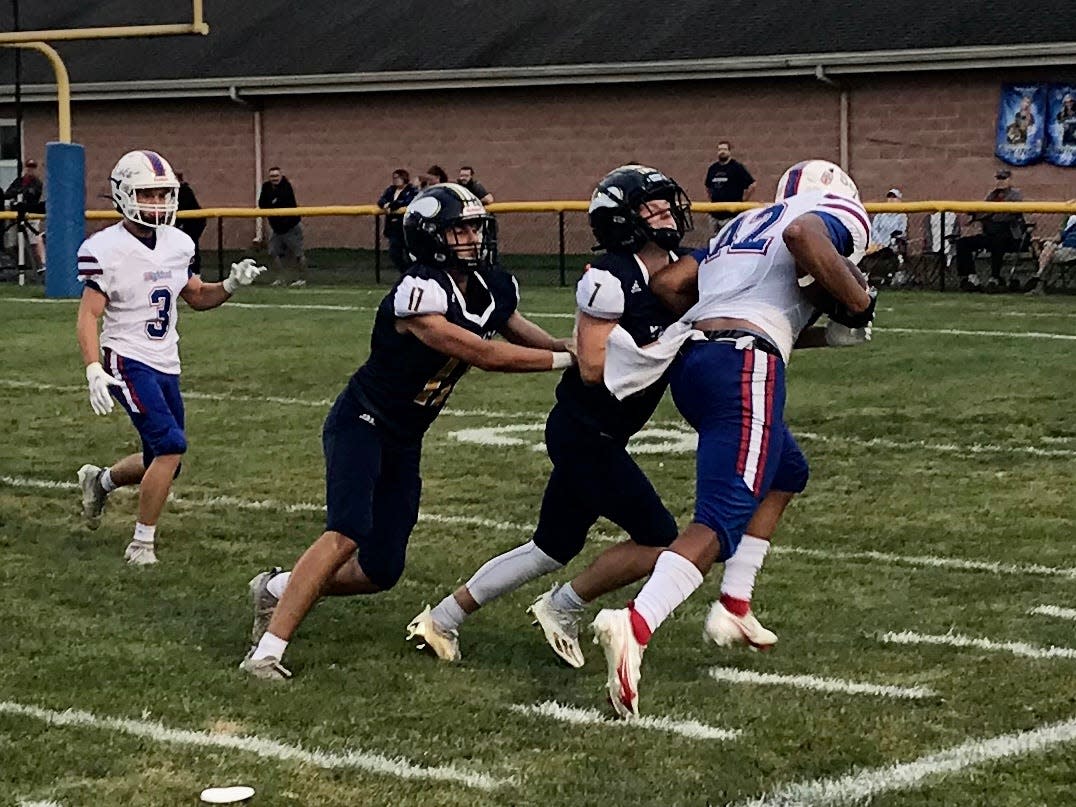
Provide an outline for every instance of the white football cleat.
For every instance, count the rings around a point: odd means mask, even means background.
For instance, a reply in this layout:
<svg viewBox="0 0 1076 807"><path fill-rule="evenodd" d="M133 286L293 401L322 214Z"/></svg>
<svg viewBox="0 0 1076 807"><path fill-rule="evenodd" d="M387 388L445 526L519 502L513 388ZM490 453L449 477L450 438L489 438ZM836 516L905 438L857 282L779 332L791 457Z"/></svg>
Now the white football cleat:
<svg viewBox="0 0 1076 807"><path fill-rule="evenodd" d="M128 565L137 566L144 566L157 564L158 560L155 554L155 543L136 540L132 540L125 549L124 559Z"/></svg>
<svg viewBox="0 0 1076 807"><path fill-rule="evenodd" d="M268 588L269 581L282 572L281 567L274 567L257 575L249 581L249 590L253 613L253 622L251 636L251 646L255 648L266 631L278 602L278 598L271 594Z"/></svg>
<svg viewBox="0 0 1076 807"><path fill-rule="evenodd" d="M584 659L578 639L578 622L581 615L577 612L571 612L558 609L552 604L552 596L559 586L554 585L551 589L538 597L527 610L534 618L533 624L541 627L548 643L555 653L570 666L577 669L584 666Z"/></svg>
<svg viewBox="0 0 1076 807"><path fill-rule="evenodd" d="M431 608L428 604L407 626L408 633L405 640L419 639L416 649L428 651L442 661L455 663L460 661L461 657L459 648L457 631L444 631L437 626L432 617Z"/></svg>
<svg viewBox="0 0 1076 807"><path fill-rule="evenodd" d="M103 490L99 481L104 469L91 464L85 464L77 471L78 483L82 493L82 513L88 529L97 529L100 523L101 517L107 501L108 493Z"/></svg>
<svg viewBox="0 0 1076 807"><path fill-rule="evenodd" d="M280 659L269 656L255 661L250 653L239 666L239 669L257 679L271 681L286 681L292 677L292 673L282 665Z"/></svg>
<svg viewBox="0 0 1076 807"><path fill-rule="evenodd" d="M755 650L765 651L771 649L778 641L777 635L763 626L750 611L743 617L737 616L724 607L718 600L713 605L704 624L703 637L720 647L730 647L736 645L746 645Z"/></svg>
<svg viewBox="0 0 1076 807"><path fill-rule="evenodd" d="M641 660L645 647L636 640L631 623L630 611L626 609L605 609L599 612L592 624L595 637L594 642L602 647L606 658L608 671L607 686L609 702L621 718L630 719L638 716L639 681L641 677Z"/></svg>

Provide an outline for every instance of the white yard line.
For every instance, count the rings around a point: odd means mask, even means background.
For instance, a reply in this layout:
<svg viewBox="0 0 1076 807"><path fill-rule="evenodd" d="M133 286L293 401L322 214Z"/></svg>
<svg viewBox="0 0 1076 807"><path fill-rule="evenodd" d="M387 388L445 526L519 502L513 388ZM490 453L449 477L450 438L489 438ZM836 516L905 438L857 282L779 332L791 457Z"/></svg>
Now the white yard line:
<svg viewBox="0 0 1076 807"><path fill-rule="evenodd" d="M1000 338L1019 338L1076 341L1076 334L1065 334L1048 332L947 329L913 328L879 326L874 329L876 334L946 335L955 336L970 336ZM377 307L317 304L295 304L229 302L226 307L238 309L252 309L311 310L372 313ZM7 297L0 297L0 302L33 303L77 303L77 300L65 299ZM557 312L528 312L525 316L535 318L575 319L575 313Z"/></svg>
<svg viewBox="0 0 1076 807"><path fill-rule="evenodd" d="M1066 608L1050 605L1040 605L1027 612L1032 615L1041 615L1070 620L1076 620L1076 609Z"/></svg>
<svg viewBox="0 0 1076 807"><path fill-rule="evenodd" d="M812 780L783 786L754 800L739 803L738 807L822 807L828 805L862 804L881 794L921 788L946 774L957 774L969 768L1003 759L1043 752L1076 740L1076 718L1029 730L1002 735L991 738L974 740L924 756L909 762L853 772L841 777Z"/></svg>
<svg viewBox="0 0 1076 807"><path fill-rule="evenodd" d="M1032 445L974 444L935 443L922 440L894 440L886 438L875 438L865 439L853 437L825 435L811 432L793 431L797 439L827 443L855 445L864 448L882 448L902 450L924 450L939 453L945 453L970 456L984 454L1025 454L1038 457L1076 457L1076 450L1068 449L1042 448Z"/></svg>
<svg viewBox="0 0 1076 807"><path fill-rule="evenodd" d="M778 544L772 550L780 554L800 555L824 560L845 561L858 561L865 560L894 565L932 567L1007 575L1045 576L1076 579L1076 568L1046 566L1035 564L1011 564L989 561L931 556L904 556L873 551L848 551L786 546ZM224 495L206 497L188 496L173 496L171 500L180 505L194 507L216 507L258 511L322 513L324 509L323 504L311 502L283 502L272 499L253 500ZM443 524L469 526L517 534L533 532L537 525L472 516L442 514L420 511L419 521ZM0 484L10 487L52 490L74 490L79 487L75 482L0 475ZM620 533L608 535L593 532L591 539L600 542L610 542L622 540Z"/></svg>
<svg viewBox="0 0 1076 807"><path fill-rule="evenodd" d="M400 758L359 750L350 750L340 753L317 750L307 750L299 746L250 735L234 735L168 728L160 723L123 718L108 717L71 709L60 711L6 701L0 703L0 713L38 720L52 726L71 726L117 732L158 742L203 748L219 748L246 752L265 758L304 763L323 769L352 769L404 779L442 781L455 783L482 790L493 790L507 784L508 780L447 766L423 766Z"/></svg>
<svg viewBox="0 0 1076 807"><path fill-rule="evenodd" d="M714 667L708 670L708 675L718 681L741 684L785 686L802 689L833 693L876 696L900 699L916 699L936 697L937 693L925 687L919 686L909 687L872 684L808 675L785 675L764 673L725 667Z"/></svg>
<svg viewBox="0 0 1076 807"><path fill-rule="evenodd" d="M772 551L782 554L799 555L823 560L856 561L864 560L896 565L904 565L918 567L934 567L967 571L986 572L1002 575L1014 575L1049 576L1076 579L1076 567L1053 567L1036 564L1016 564L933 556L905 556L875 551L845 551L789 546L777 544L772 547Z"/></svg>
<svg viewBox="0 0 1076 807"><path fill-rule="evenodd" d="M577 725L597 725L623 729L639 729L666 732L697 740L731 740L741 735L741 731L712 727L693 720L678 720L673 718L644 716L629 720L612 719L594 709L583 709L563 705L553 701L547 701L534 705L513 705L509 707L515 712L528 715L545 717Z"/></svg>
<svg viewBox="0 0 1076 807"><path fill-rule="evenodd" d="M1076 659L1076 648L1051 646L1043 647L1021 642L998 642L988 639L964 636L959 634L943 634L937 635L921 634L910 631L888 632L880 637L882 642L887 643L910 645L934 645L976 649L991 652L1004 652L1023 657L1038 659Z"/></svg>
<svg viewBox="0 0 1076 807"><path fill-rule="evenodd" d="M64 807L59 802L48 800L31 800L21 799L16 802L17 807Z"/></svg>

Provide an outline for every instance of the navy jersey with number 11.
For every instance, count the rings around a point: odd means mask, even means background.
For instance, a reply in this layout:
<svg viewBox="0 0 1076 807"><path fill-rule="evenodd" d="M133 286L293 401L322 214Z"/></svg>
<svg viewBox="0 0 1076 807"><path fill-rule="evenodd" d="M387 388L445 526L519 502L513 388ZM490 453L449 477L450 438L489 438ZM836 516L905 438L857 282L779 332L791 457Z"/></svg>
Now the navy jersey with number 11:
<svg viewBox="0 0 1076 807"><path fill-rule="evenodd" d="M499 269L477 271L470 276L465 296L446 271L417 265L410 268L378 306L371 340L371 355L349 380L349 392L361 407L370 413L387 435L401 442L417 443L441 411L454 387L471 365L433 350L413 335L396 329L397 319L428 314L442 314L449 322L488 340L505 327L518 305L518 286L511 275Z"/></svg>

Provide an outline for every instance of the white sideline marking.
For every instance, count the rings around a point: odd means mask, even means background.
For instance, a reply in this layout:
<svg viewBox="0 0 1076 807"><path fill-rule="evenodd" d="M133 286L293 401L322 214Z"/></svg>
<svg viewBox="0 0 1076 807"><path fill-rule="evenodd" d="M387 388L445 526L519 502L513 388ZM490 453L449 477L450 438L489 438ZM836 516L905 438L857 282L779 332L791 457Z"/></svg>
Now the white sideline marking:
<svg viewBox="0 0 1076 807"><path fill-rule="evenodd" d="M794 554L826 560L868 560L899 565L946 568L969 571L980 571L1006 575L1031 575L1052 576L1076 579L1076 568L1066 567L1052 567L1035 564L1007 564L996 562L932 556L904 556L874 551L848 551L826 550L777 544L771 550L783 554Z"/></svg>
<svg viewBox="0 0 1076 807"><path fill-rule="evenodd" d="M666 717L656 717L642 716L628 721L612 719L593 709L582 709L563 705L553 701L547 701L534 705L511 705L511 710L521 714L541 716L577 725L598 725L622 728L633 728L660 731L700 740L730 740L739 737L743 733L739 730L731 730L712 727L693 720L678 720Z"/></svg>
<svg viewBox="0 0 1076 807"><path fill-rule="evenodd" d="M349 750L342 753L313 750L251 735L234 735L168 728L159 723L124 718L104 717L78 710L57 711L3 700L0 704L0 713L28 717L56 726L73 726L101 729L149 739L158 742L198 747L231 749L248 752L264 758L302 762L322 769L351 769L409 779L449 781L482 790L493 790L509 782L488 775L464 771L450 766L424 767L401 758L357 750Z"/></svg>
<svg viewBox="0 0 1076 807"><path fill-rule="evenodd" d="M847 551L785 546L778 544L771 550L778 553L800 555L827 560L845 561L854 560L869 560L896 565L924 566L986 572L1003 575L1037 575L1076 579L1076 568L1046 566L1035 564L1005 564L997 562L930 556L903 556L873 551ZM305 512L322 513L324 505L310 502L288 503L270 499L252 500L220 495L200 498L193 497L171 496L171 501L188 506L226 507L258 511ZM474 526L507 532L526 533L535 531L535 524L504 521L475 516L445 515L420 511L419 520L435 523ZM0 484L12 487L63 490L78 489L77 483L0 475ZM596 533L591 539L600 542L621 541L619 534L603 536Z"/></svg>
<svg viewBox="0 0 1076 807"><path fill-rule="evenodd" d="M1065 608L1049 605L1040 605L1027 612L1032 615L1042 615L1055 617L1063 619L1076 620L1076 609Z"/></svg>
<svg viewBox="0 0 1076 807"><path fill-rule="evenodd" d="M17 803L17 807L64 807L59 802L48 800L43 801L37 800L30 800L20 799Z"/></svg>
<svg viewBox="0 0 1076 807"><path fill-rule="evenodd" d="M1023 338L1057 340L1076 340L1076 335L1041 332L1019 332L953 329L925 329L889 327L875 329L879 333L926 334L1012 338Z"/></svg>
<svg viewBox="0 0 1076 807"><path fill-rule="evenodd" d="M724 667L714 667L707 671L711 677L719 681L750 684L788 686L801 689L858 695L873 695L892 698L905 699L932 698L938 694L932 690L921 686L907 687L870 684L809 675L786 675L763 673Z"/></svg>
<svg viewBox="0 0 1076 807"><path fill-rule="evenodd" d="M898 441L885 438L872 438L866 439L851 437L826 435L810 432L797 432L793 432L797 439L811 440L826 443L843 443L868 448L876 447L907 450L918 450L923 449L940 453L949 453L961 455L970 455L1000 453L1007 454L1027 454L1040 457L1076 457L1076 450L1066 449L1041 448L1029 445L974 444L964 445L949 443L933 443L922 440Z"/></svg>
<svg viewBox="0 0 1076 807"><path fill-rule="evenodd" d="M185 399L231 403L232 402L248 402L303 406L319 408L328 408L334 403L334 399L308 399L274 396L254 396L239 394L207 393L195 391L185 390L181 393ZM440 412L440 416L505 418L536 417L536 413L526 412L506 412L482 409L456 409L446 408ZM86 393L86 387L71 385L58 385L14 379L0 379L0 387L19 389L42 389L73 393Z"/></svg>
<svg viewBox="0 0 1076 807"><path fill-rule="evenodd" d="M904 328L900 327L877 327L874 332L881 334L946 335L1010 338L1023 338L1076 341L1076 334L1064 334L1045 332L1017 332L985 330ZM239 309L261 309L351 311L368 313L377 311L376 307L317 304L298 304L252 303L229 302L227 307ZM78 299L63 299L0 297L0 302L35 303L77 303ZM575 319L575 313L551 312L530 312L523 315L532 318L542 318Z"/></svg>
<svg viewBox="0 0 1076 807"><path fill-rule="evenodd" d="M824 805L859 804L883 793L919 788L929 780L944 774L951 774L988 762L1045 751L1049 748L1076 740L1076 718L1029 730L1002 735L987 739L972 740L919 758L909 762L853 772L841 777L813 780L784 786L753 800L740 803L739 807L790 807L797 805L820 807Z"/></svg>
<svg viewBox="0 0 1076 807"><path fill-rule="evenodd" d="M969 637L957 634L926 635L910 631L899 632L887 632L880 637L882 642L908 645L917 644L942 645L963 648L972 648L994 652L1008 652L1018 656L1040 659L1076 659L1076 648L1060 647L1055 646L1043 647L1020 642L997 642L982 638Z"/></svg>

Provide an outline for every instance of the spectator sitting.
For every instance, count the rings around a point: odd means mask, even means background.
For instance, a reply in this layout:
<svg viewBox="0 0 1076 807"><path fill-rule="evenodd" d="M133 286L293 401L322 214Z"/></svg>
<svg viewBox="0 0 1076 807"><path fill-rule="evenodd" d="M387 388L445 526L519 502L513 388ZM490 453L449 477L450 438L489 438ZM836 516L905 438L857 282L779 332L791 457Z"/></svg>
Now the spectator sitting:
<svg viewBox="0 0 1076 807"><path fill-rule="evenodd" d="M721 139L717 144L717 160L708 167L705 182L710 201L715 203L726 202L740 202L748 200L753 192L756 182L748 170L731 156L731 141ZM710 213L715 235L726 222L736 214L731 212Z"/></svg>
<svg viewBox="0 0 1076 807"><path fill-rule="evenodd" d="M1018 251L1027 226L1021 213L979 213L971 215L970 222L979 221L982 226L982 234L960 237L956 243L957 272L960 278L960 288L966 292L979 289L978 276L975 271L974 257L976 250L985 249L990 252L991 264L991 276L986 287L986 291L1001 291L1001 270L1005 254ZM1011 185L1011 171L1002 168L995 175L995 187L986 195L985 202L1012 202L1023 201L1022 193Z"/></svg>
<svg viewBox="0 0 1076 807"><path fill-rule="evenodd" d="M306 262L303 245L303 232L300 216L268 216L268 220L272 233L269 243L269 252L276 270L280 272L283 267L282 261L290 253L295 257L300 277L291 283L292 288L305 286ZM298 206L292 185L282 173L279 167L275 166L269 169L268 180L263 184L258 200L258 208L275 209L293 208ZM280 285L282 281L279 277L273 281L273 285Z"/></svg>
<svg viewBox="0 0 1076 807"><path fill-rule="evenodd" d="M176 219L176 227L187 234L194 242L195 250L190 269L194 274L200 274L201 264L201 256L199 244L199 240L206 227L207 223L205 217ZM201 207L191 186L184 178L183 172L175 171L176 176L180 183L178 194L178 211L191 210L200 210Z"/></svg>
<svg viewBox="0 0 1076 807"><path fill-rule="evenodd" d="M1039 257L1039 269L1035 276L1030 279L1028 295L1040 295L1045 294L1045 277L1048 269L1052 263L1069 263L1076 262L1076 215L1072 215L1067 218L1060 232L1060 237L1058 241L1049 240L1044 242ZM1076 199L1069 199L1067 204L1076 204Z"/></svg>
<svg viewBox="0 0 1076 807"><path fill-rule="evenodd" d="M889 267L896 263L894 271L887 274L889 280L895 285L902 285L905 280L902 270L906 253L908 220L907 214L902 212L881 212L873 217L866 255L873 256L872 263L880 264L884 263ZM904 198L899 188L891 188L886 195L886 202L899 204Z"/></svg>
<svg viewBox="0 0 1076 807"><path fill-rule="evenodd" d="M475 179L475 172L473 167L469 166L461 166L458 172L458 183L470 191L481 201L483 205L487 205L493 202L494 198L482 184Z"/></svg>
<svg viewBox="0 0 1076 807"><path fill-rule="evenodd" d="M402 273L412 264L405 246L403 227L403 209L411 202L417 193L417 189L411 185L409 172L401 168L393 171L390 184L381 195L377 203L386 213L383 232L388 242L388 254L395 267Z"/></svg>

